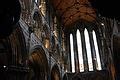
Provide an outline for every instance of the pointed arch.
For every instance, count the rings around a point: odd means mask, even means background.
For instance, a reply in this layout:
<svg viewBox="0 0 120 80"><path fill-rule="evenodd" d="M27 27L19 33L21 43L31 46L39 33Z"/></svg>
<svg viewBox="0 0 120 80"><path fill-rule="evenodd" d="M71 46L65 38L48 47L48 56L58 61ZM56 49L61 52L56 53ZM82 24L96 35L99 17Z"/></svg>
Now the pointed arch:
<svg viewBox="0 0 120 80"><path fill-rule="evenodd" d="M76 34L77 38L77 42L78 52L78 56L79 62L80 72L84 72L84 66L83 60L83 56L82 52L83 54L82 49L81 36L80 31L78 29Z"/></svg>
<svg viewBox="0 0 120 80"><path fill-rule="evenodd" d="M28 63L30 70L31 68L30 74L30 76L31 74L30 79L41 80L46 80L48 75L49 68L48 64L48 60L44 49L41 45L35 45L37 46L33 46L35 47L31 49L30 52L29 61L28 59L29 63L29 65Z"/></svg>
<svg viewBox="0 0 120 80"><path fill-rule="evenodd" d="M71 62L72 72L75 72L75 63L74 54L73 41L73 36L74 35L70 34L70 46L71 56L70 54L71 58Z"/></svg>
<svg viewBox="0 0 120 80"><path fill-rule="evenodd" d="M91 49L89 36L88 30L85 28L84 33L85 38L86 48L87 53L88 63L89 71L93 71L93 65L92 60Z"/></svg>
<svg viewBox="0 0 120 80"><path fill-rule="evenodd" d="M60 72L59 68L57 64L56 64L52 67L51 74L51 80L60 80L61 79L60 76Z"/></svg>

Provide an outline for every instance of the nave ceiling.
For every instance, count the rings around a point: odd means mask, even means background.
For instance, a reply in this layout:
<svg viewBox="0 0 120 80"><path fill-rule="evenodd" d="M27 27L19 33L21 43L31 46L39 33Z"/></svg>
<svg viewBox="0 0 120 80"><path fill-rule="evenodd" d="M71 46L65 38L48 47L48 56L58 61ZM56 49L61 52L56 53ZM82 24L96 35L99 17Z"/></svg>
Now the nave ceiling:
<svg viewBox="0 0 120 80"><path fill-rule="evenodd" d="M87 0L51 0L51 3L53 6L57 15L58 16L59 16L62 22L62 25L65 26L69 26L80 20L87 21L87 22L91 22L95 21L96 17L96 13L95 9L93 9L89 1Z"/></svg>

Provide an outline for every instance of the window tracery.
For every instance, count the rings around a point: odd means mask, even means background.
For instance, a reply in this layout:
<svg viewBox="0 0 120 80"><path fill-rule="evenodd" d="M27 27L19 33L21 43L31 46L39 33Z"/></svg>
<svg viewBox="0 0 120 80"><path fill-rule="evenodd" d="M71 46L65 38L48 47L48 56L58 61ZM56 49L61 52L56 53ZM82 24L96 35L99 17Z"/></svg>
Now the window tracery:
<svg viewBox="0 0 120 80"><path fill-rule="evenodd" d="M87 28L85 25L84 28L80 29L80 28L73 30L72 33L70 31L70 54L71 70L72 72L76 72L76 70L79 70L79 72L92 71L98 70L102 70L101 60L100 53L98 45L99 45L97 39L98 41L95 30L91 28L92 29L87 29ZM76 50L74 46L75 46L76 44L77 48ZM72 34L75 33L76 35L76 36ZM79 69L76 68L79 67ZM75 39L73 38L76 37ZM78 59L76 58L78 57ZM78 61L78 65L77 63ZM87 66L86 64L87 62ZM76 39L78 40L75 40ZM75 42L76 41L78 42ZM77 59L77 62L76 60Z"/></svg>

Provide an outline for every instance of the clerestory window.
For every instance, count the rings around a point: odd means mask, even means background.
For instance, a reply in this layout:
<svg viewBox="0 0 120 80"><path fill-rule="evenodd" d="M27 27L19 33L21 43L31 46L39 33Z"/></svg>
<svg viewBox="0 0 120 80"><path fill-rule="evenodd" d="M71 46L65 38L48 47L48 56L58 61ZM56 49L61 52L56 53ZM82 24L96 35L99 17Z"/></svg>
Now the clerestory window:
<svg viewBox="0 0 120 80"><path fill-rule="evenodd" d="M102 70L101 62L100 53L99 51L97 38L96 33L94 30L90 31L86 29L88 28L84 28L83 31L80 31L78 28L75 33L77 35L73 35L73 33L70 33L70 56L71 62L70 60L71 64L71 70L72 72L76 72L77 69L75 69L79 67L79 69L80 72L85 72L87 68L87 71ZM73 47L76 45L77 46L77 49L75 49L76 47ZM76 63L76 57L78 61L77 61ZM79 65L77 65L77 62L79 63ZM76 37L75 39L73 38ZM87 63L87 67L86 65ZM76 39L78 40L75 40Z"/></svg>
<svg viewBox="0 0 120 80"><path fill-rule="evenodd" d="M75 72L75 62L74 57L75 59L74 54L73 41L73 36L74 35L70 34L70 42L71 54L71 62L72 72Z"/></svg>

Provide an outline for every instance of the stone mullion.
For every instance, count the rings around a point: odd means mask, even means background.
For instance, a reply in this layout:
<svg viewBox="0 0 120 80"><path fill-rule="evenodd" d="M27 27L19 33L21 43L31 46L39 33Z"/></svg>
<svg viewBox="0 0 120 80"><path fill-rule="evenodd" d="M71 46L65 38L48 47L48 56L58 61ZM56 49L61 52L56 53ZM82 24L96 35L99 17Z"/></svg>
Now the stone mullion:
<svg viewBox="0 0 120 80"><path fill-rule="evenodd" d="M96 64L97 65L96 53L94 44L93 35L91 31L89 33L90 44L91 48L92 62L93 64L93 69L96 70L96 66L97 68Z"/></svg>
<svg viewBox="0 0 120 80"><path fill-rule="evenodd" d="M66 53L68 53L70 54L67 54L68 56L68 62L67 66L68 64L67 70L71 72L72 72L72 68L71 65L72 67L71 62L71 57L70 53L71 54L70 47L71 46L70 43L70 35L69 34L65 34L66 36L65 42L67 43L65 45Z"/></svg>
<svg viewBox="0 0 120 80"><path fill-rule="evenodd" d="M74 53L75 57L74 55L75 59L75 68L76 72L77 72L81 71L79 69L79 62L78 55L78 51L77 42L76 31L74 31L73 36L73 43L74 47L73 45L74 49Z"/></svg>
<svg viewBox="0 0 120 80"><path fill-rule="evenodd" d="M104 42L103 37L102 38L102 33L100 33L100 38L98 40L98 44L102 44L100 45L98 45L100 52L99 56L100 54L101 63L101 67L104 68L105 68L104 59L104 44L103 46ZM97 35L96 34L96 36L97 36Z"/></svg>

